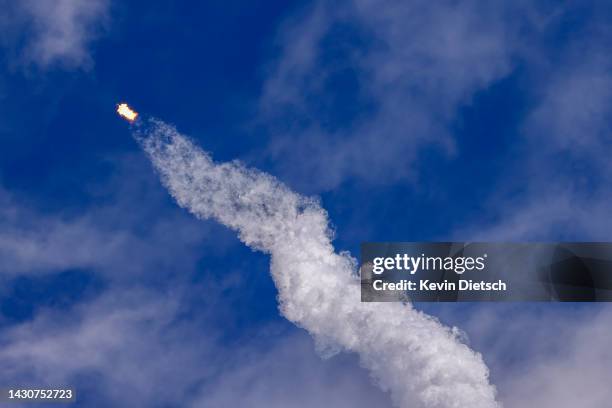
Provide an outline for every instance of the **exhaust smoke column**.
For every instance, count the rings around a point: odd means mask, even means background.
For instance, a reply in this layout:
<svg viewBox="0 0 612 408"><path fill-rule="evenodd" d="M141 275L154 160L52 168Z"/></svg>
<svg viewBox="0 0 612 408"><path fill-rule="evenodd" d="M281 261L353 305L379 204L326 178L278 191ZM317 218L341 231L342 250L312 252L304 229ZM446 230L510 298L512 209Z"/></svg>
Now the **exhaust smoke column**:
<svg viewBox="0 0 612 408"><path fill-rule="evenodd" d="M202 219L212 218L236 231L246 245L271 255L271 273L279 293L280 311L288 319L311 334L319 346L328 350L348 350L358 353L362 365L369 370L376 383L384 390L390 392L394 404L399 407L458 408L491 408L500 406L495 399L495 388L489 383L488 370L480 355L470 349L458 339L457 330L444 327L436 319L416 310L410 304L390 303L361 303L355 260L347 253L336 253L331 243L332 233L329 228L327 214L315 200L296 194L270 175L245 167L237 162L215 163L209 155L172 127L157 120L139 124L134 135L159 173L163 183L180 206Z"/></svg>

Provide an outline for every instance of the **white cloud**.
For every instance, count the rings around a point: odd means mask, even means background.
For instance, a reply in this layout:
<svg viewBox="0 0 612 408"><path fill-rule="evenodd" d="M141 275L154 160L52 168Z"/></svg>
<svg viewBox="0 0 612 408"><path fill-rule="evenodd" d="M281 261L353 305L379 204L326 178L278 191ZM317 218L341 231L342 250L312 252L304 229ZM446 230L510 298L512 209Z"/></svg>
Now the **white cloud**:
<svg viewBox="0 0 612 408"><path fill-rule="evenodd" d="M33 320L3 330L0 336L0 363L3 368L0 378L1 383L43 386L72 386L76 388L77 398L82 401L94 401L98 404L110 406L152 406L162 402L173 403L187 399L189 388L204 380L215 370L214 365L216 348L214 335L194 335L194 320L182 323L176 319L182 305L176 296L161 296L157 293L135 289L112 290L89 304L81 304L72 311L43 311ZM87 383L87 377L97 379L94 385ZM96 394L88 396L88 391Z"/></svg>
<svg viewBox="0 0 612 408"><path fill-rule="evenodd" d="M587 62L584 66L573 66L566 72L556 72L543 90L544 94L540 100L538 106L531 114L527 121L525 130L529 136L551 143L553 147L576 154L584 153L584 148L590 153L605 146L606 141L609 142L612 129L610 121L610 116L612 97L612 76L610 72L610 63L595 60Z"/></svg>
<svg viewBox="0 0 612 408"><path fill-rule="evenodd" d="M332 188L347 179L356 178L383 183L412 177L420 150L436 145L442 153L452 153L454 141L448 130L460 107L470 102L472 96L509 72L511 67L512 27L503 7L489 7L486 3L472 2L383 1L356 0L347 5L319 3L309 11L291 21L281 33L281 55L266 81L261 101L262 111L266 120L278 124L268 153L278 160L285 175L309 190ZM350 107L364 105L341 127L331 127L329 117ZM354 77L350 87L351 99L336 98L347 90L334 90L334 81Z"/></svg>
<svg viewBox="0 0 612 408"><path fill-rule="evenodd" d="M612 196L606 192L590 192L566 187L562 188L559 181L555 179L550 186L535 187L528 193L520 196L515 200L504 200L504 196L491 200L488 206L496 216L485 217L482 213L478 219L454 232L455 238L459 240L496 241L609 241L612 225L609 215L612 211ZM532 180L537 185L545 180Z"/></svg>
<svg viewBox="0 0 612 408"><path fill-rule="evenodd" d="M210 225L202 226L177 210L163 208L164 198L163 192L157 181L151 174L144 160L128 156L113 159L115 173L107 183L90 187L92 203L76 214L63 212L45 213L27 205L27 197L16 198L0 188L0 273L5 280L19 274L35 274L55 272L73 268L91 269L113 280L139 280L143 275L162 274L174 274L178 267L185 273L193 270L195 263L199 258L198 247L206 242L222 252L224 245L222 236L217 233L214 241L210 241Z"/></svg>
<svg viewBox="0 0 612 408"><path fill-rule="evenodd" d="M89 49L92 43L106 28L109 22L110 14L110 0L59 0L55 1L35 0L26 0L15 3L1 2L6 13L5 18L0 21L0 29L3 35L5 47L14 49L18 60L25 64L34 63L43 68L57 65L68 68L77 68L88 67L93 61Z"/></svg>
<svg viewBox="0 0 612 408"><path fill-rule="evenodd" d="M586 408L596 408L609 405L612 393L609 387L609 380L612 376L612 354L609 343L609 329L612 322L612 308L594 306L584 312L581 320L570 320L560 327L547 323L538 322L530 326L541 326L535 329L548 335L541 334L541 345L548 343L548 347L556 352L532 355L532 360L517 369L505 379L504 393L510 407L534 406L562 408L570 408L578 406ZM527 330L523 325L522 334ZM528 342L531 336L526 336Z"/></svg>
<svg viewBox="0 0 612 408"><path fill-rule="evenodd" d="M529 240L592 240L609 241L612 224L608 221L612 212L612 196L609 191L612 180L612 166L609 159L609 152L612 147L612 90L612 60L607 52L607 45L612 39L606 24L596 16L577 31L580 35L572 36L549 49L540 40L559 29L558 24L574 10L566 6L539 27L540 31L533 40L534 45L524 47L521 57L529 66L532 85L526 92L532 100L520 126L518 135L512 148L513 157L507 157L507 168L503 177L498 180L486 206L491 211L465 223L455 235L464 239Z"/></svg>
<svg viewBox="0 0 612 408"><path fill-rule="evenodd" d="M374 387L366 373L361 370L355 358L347 356L337 356L332 359L322 360L316 355L311 339L300 333L283 337L267 343L264 351L252 345L235 350L229 355L223 370L201 390L200 395L191 406L196 407L238 407L247 406L251 408L279 408L290 407L313 408L325 406L343 408L392 407L388 395Z"/></svg>
<svg viewBox="0 0 612 408"><path fill-rule="evenodd" d="M531 406L551 408L569 408L574 407L595 408L607 406L612 395L607 381L612 375L612 355L609 346L609 328L612 323L612 306L605 304L488 304L466 305L432 305L427 309L440 315L443 320L458 324L467 332L474 345L482 349L493 376L498 385L500 401L508 408Z"/></svg>
<svg viewBox="0 0 612 408"><path fill-rule="evenodd" d="M132 288L113 288L89 303L81 304L70 310L42 311L33 320L3 329L0 335L0 362L3 368L0 379L5 384L58 386L63 385L75 387L78 400L99 406L121 407L170 405L200 407L248 406L253 407L315 407L327 404L340 407L390 406L389 397L370 384L370 378L359 368L357 360L347 356L324 360L320 359L310 338L300 331L289 331L277 325L259 326L253 329L255 336L246 331L230 347L224 342L226 326L216 327L212 322L218 318L218 306L226 309L232 318L240 318L231 311L232 301L212 280L208 282L202 296L207 306L185 316L192 306L191 288L151 291Z"/></svg>

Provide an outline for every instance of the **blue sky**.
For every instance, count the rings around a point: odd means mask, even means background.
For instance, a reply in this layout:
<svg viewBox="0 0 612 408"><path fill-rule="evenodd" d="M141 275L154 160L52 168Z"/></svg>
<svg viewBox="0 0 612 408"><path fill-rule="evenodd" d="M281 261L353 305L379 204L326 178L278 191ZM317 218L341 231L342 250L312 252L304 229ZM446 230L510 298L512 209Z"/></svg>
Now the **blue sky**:
<svg viewBox="0 0 612 408"><path fill-rule="evenodd" d="M0 191L0 365L0 383L76 384L85 406L267 406L392 406L388 397L374 386L354 355L344 354L321 361L309 336L280 317L267 256L242 246L233 232L211 221L198 221L173 203L124 123L114 113L115 103L126 100L141 112L172 123L220 161L239 160L279 178L296 192L319 197L336 231L335 249L357 252L361 241L489 240L610 240L612 71L610 21L612 10L605 2L410 2L360 0L341 2L213 2L62 0L55 5L31 0L16 3L0 0ZM604 380L610 376L609 332L612 310L604 305L418 305L465 332L472 347L483 355L505 406L602 407L612 398Z"/></svg>

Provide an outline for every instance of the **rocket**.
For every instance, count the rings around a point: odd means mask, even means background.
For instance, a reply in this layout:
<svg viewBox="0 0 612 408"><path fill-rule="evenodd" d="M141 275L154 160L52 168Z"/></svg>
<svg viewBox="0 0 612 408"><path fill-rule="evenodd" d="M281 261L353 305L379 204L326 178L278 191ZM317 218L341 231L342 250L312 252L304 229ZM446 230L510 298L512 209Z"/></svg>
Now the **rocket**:
<svg viewBox="0 0 612 408"><path fill-rule="evenodd" d="M121 104L117 104L116 109L117 113L125 119L130 122L134 122L136 119L138 115L138 113L136 112L127 105L127 103L119 103Z"/></svg>

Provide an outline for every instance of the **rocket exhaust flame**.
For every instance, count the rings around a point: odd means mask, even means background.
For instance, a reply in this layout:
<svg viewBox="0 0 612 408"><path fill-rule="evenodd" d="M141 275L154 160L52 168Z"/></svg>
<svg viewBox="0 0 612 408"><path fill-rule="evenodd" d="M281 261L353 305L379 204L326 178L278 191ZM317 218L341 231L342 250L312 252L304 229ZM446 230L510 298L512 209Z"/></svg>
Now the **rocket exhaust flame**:
<svg viewBox="0 0 612 408"><path fill-rule="evenodd" d="M118 114L130 122L132 122L138 117L138 113L133 110L125 103L121 103L117 105L117 109L116 110Z"/></svg>

